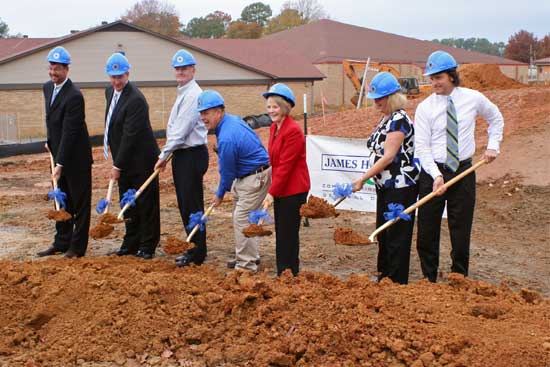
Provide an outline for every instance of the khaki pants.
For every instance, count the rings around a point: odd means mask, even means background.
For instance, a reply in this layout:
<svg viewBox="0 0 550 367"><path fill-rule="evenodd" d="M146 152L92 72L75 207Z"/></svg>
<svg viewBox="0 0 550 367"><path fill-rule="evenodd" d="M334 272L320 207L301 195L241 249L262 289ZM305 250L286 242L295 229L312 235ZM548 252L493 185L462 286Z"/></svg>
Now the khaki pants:
<svg viewBox="0 0 550 367"><path fill-rule="evenodd" d="M242 230L249 225L248 216L251 211L260 209L271 184L271 167L262 172L245 177L234 181L232 192L234 200L233 211L233 223L235 239L236 269L242 269L255 272L257 269L256 260L259 259L259 243L257 238L247 238L243 235Z"/></svg>

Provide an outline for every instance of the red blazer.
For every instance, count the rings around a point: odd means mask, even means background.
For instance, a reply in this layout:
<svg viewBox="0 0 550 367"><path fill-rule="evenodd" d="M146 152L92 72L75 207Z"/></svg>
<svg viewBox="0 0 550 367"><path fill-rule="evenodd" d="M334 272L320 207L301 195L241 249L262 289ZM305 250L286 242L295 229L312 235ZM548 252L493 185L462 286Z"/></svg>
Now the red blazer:
<svg viewBox="0 0 550 367"><path fill-rule="evenodd" d="M284 197L306 192L310 190L310 181L308 169L306 161L306 146L304 134L296 122L291 117L287 117L282 123L276 137L277 123L271 125L268 147L270 162L272 169L272 182L269 192L273 197Z"/></svg>

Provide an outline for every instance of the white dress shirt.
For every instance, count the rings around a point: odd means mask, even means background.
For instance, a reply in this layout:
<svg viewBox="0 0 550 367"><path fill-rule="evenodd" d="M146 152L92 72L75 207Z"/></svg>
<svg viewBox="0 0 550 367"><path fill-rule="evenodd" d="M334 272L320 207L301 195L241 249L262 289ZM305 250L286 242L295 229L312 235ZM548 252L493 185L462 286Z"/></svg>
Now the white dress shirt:
<svg viewBox="0 0 550 367"><path fill-rule="evenodd" d="M65 83L67 82L68 78L67 78L60 84L55 84L54 82L54 87L52 93L52 98L50 102L50 106L52 105L55 99L60 92ZM57 94L56 92L57 89Z"/></svg>
<svg viewBox="0 0 550 367"><path fill-rule="evenodd" d="M178 149L183 149L195 146L203 145L207 143L207 129L204 124L200 119L200 115L197 111L197 106L198 96L201 94L202 90L194 79L186 84L177 88L177 98L172 108L166 131L166 142L159 157L161 159L166 159L168 154Z"/></svg>
<svg viewBox="0 0 550 367"><path fill-rule="evenodd" d="M498 150L503 137L503 128L504 124L503 117L497 106L481 93L475 90L459 87L455 87L450 95L455 106L458 123L458 140L459 160L462 161L472 157L475 152L475 139L474 135L477 115L483 117L488 123L488 140L487 149ZM447 121L447 112L448 96L440 95L433 93L418 105L415 115L415 155L420 161L423 170L434 178L442 174L435 163L445 163L447 154L447 137L446 133Z"/></svg>

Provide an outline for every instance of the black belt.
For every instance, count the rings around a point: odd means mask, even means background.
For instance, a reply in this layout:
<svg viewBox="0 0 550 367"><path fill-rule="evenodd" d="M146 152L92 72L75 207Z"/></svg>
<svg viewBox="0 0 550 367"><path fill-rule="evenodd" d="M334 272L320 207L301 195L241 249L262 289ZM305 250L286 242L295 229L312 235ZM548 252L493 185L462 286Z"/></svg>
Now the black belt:
<svg viewBox="0 0 550 367"><path fill-rule="evenodd" d="M192 147L182 148L178 149L173 152L189 152L199 150L206 148L206 146L204 143L203 145L191 146Z"/></svg>
<svg viewBox="0 0 550 367"><path fill-rule="evenodd" d="M240 179L256 174L264 171L271 167L270 166L269 164L264 164L256 169L240 177L237 177Z"/></svg>
<svg viewBox="0 0 550 367"><path fill-rule="evenodd" d="M459 162L459 166L457 169L457 170L461 167L468 165L471 165L472 161L472 158L468 158ZM443 171L447 171L452 173L452 171L446 164L446 163L436 163L439 169Z"/></svg>

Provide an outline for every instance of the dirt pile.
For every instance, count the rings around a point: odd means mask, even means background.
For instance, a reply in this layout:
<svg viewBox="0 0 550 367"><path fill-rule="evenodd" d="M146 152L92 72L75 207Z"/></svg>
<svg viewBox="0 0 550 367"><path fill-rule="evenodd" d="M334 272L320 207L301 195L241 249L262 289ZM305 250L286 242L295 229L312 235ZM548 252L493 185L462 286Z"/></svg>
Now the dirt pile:
<svg viewBox="0 0 550 367"><path fill-rule="evenodd" d="M498 65L492 64L465 64L458 67L458 70L461 81L461 86L473 89L480 91L508 89L525 88L528 86L504 75L501 71Z"/></svg>
<svg viewBox="0 0 550 367"><path fill-rule="evenodd" d="M353 231L352 228L347 227L345 228L336 228L334 232L334 240L335 244L339 245L356 246L367 245L372 244L368 237L360 234Z"/></svg>
<svg viewBox="0 0 550 367"><path fill-rule="evenodd" d="M4 261L0 263L0 301L3 311L0 317L0 361L8 361L10 366L25 365L29 360L41 366L89 361L111 361L118 365L140 360L151 366L163 360L199 366L236 365L275 366L391 366L425 366L428 360L442 366L540 366L550 361L548 355L550 302L532 291L514 293L504 286L498 287L452 274L448 284L433 284L423 281L404 287L389 282L371 283L368 276L352 276L345 281L326 274L304 272L296 278L286 274L279 278L235 272L224 277L208 266L178 269L166 261L145 261L109 257L70 261L65 259L18 263Z"/></svg>

